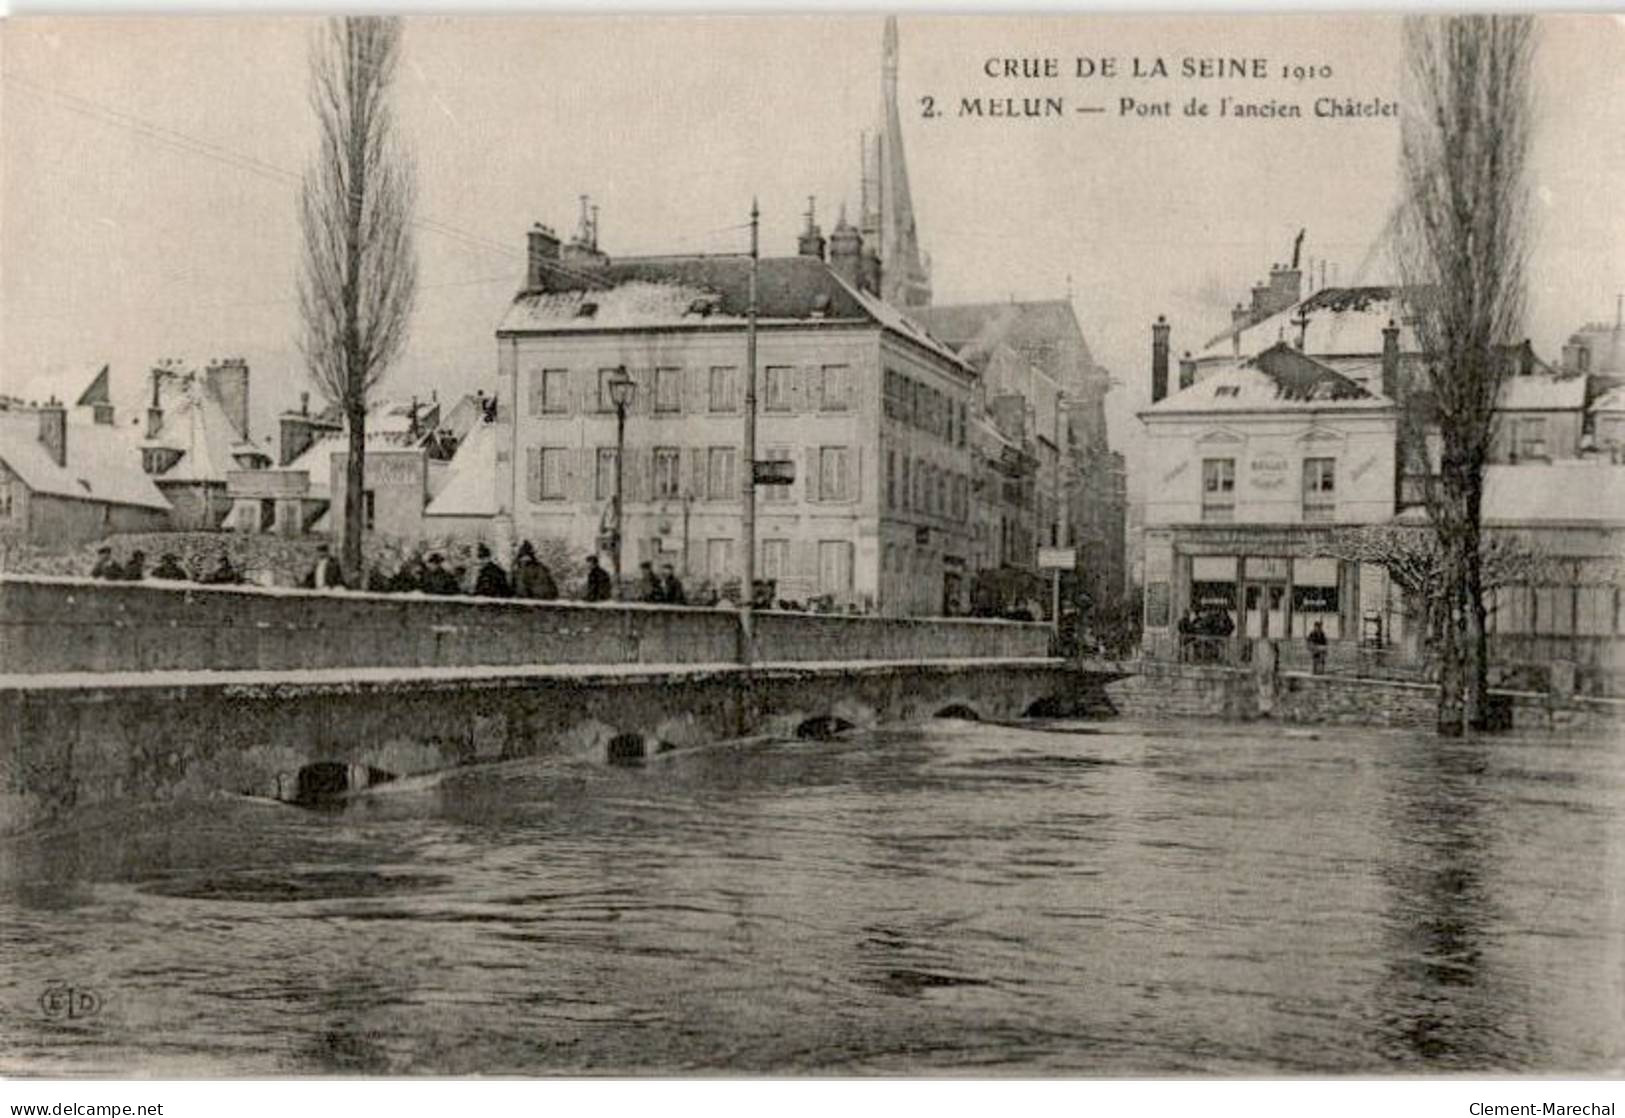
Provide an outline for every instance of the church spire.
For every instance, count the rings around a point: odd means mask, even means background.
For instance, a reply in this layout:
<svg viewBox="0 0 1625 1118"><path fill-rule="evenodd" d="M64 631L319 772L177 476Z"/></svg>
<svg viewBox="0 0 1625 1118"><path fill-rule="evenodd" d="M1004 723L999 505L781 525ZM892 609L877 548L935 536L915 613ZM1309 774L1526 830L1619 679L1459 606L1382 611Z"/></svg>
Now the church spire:
<svg viewBox="0 0 1625 1118"><path fill-rule="evenodd" d="M881 296L895 306L926 306L931 302L930 278L920 248L904 154L898 91L899 44L896 17L888 15L884 30L880 117L876 133L864 145L861 191L863 205L859 226L867 244L877 249L881 265Z"/></svg>

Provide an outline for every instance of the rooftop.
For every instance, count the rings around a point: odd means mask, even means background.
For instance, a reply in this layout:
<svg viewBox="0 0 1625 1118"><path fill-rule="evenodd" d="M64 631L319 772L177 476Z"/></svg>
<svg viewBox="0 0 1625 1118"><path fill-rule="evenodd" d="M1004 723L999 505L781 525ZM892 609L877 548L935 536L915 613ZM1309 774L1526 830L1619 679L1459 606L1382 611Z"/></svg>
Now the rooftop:
<svg viewBox="0 0 1625 1118"><path fill-rule="evenodd" d="M99 425L69 409L67 416L66 467L59 467L39 439L40 421L37 409L0 410L0 456L33 492L68 498L100 501L166 511L172 507L141 468L141 458L128 433L108 425Z"/></svg>
<svg viewBox="0 0 1625 1118"><path fill-rule="evenodd" d="M1209 367L1195 383L1164 398L1141 413L1226 412L1301 410L1321 410L1331 406L1379 410L1395 406L1391 400L1368 390L1332 368L1279 342L1254 358Z"/></svg>
<svg viewBox="0 0 1625 1118"><path fill-rule="evenodd" d="M616 260L600 266L574 265L569 270L551 269L543 288L519 292L498 327L498 332L561 332L704 327L742 327L748 319L751 260L747 255L639 257ZM764 258L758 264L757 319L761 325L814 324L821 322L873 323L964 366L953 351L888 304L844 282L824 261L808 256Z"/></svg>
<svg viewBox="0 0 1625 1118"><path fill-rule="evenodd" d="M1418 347L1413 331L1404 324L1407 315L1401 288L1387 285L1324 288L1295 304L1240 330L1239 354L1246 358L1282 341L1297 342L1302 333L1302 352L1319 357L1381 354L1383 347L1383 331L1391 321L1401 324L1400 350L1415 351ZM1237 348L1232 341L1233 331L1227 330L1210 339L1195 356L1198 361L1219 360L1232 357Z"/></svg>

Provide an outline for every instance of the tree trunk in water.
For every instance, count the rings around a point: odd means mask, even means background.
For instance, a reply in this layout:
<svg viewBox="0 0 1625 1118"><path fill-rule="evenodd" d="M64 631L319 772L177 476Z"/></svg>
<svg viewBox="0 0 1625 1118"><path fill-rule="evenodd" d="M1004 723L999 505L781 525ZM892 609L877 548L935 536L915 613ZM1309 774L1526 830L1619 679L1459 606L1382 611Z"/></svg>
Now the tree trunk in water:
<svg viewBox="0 0 1625 1118"><path fill-rule="evenodd" d="M364 585L362 549L366 523L364 462L366 407L352 407L348 412L349 442L346 458L344 519L341 527L342 537L341 562L347 586L355 587Z"/></svg>
<svg viewBox="0 0 1625 1118"><path fill-rule="evenodd" d="M1482 471L1471 479L1468 496L1468 539L1464 557L1464 602L1465 720L1468 727L1476 731L1487 729L1490 723L1489 710L1487 612L1484 597L1480 521L1482 494Z"/></svg>

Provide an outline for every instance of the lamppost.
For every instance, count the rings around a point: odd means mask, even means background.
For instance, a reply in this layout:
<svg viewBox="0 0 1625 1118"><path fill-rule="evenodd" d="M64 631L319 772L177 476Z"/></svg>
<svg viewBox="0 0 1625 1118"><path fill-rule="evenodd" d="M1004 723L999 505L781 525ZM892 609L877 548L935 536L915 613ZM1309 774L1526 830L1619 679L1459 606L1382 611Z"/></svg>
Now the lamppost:
<svg viewBox="0 0 1625 1118"><path fill-rule="evenodd" d="M615 370L608 382L609 395L616 412L617 432L614 484L612 540L613 575L618 598L622 580L623 528L623 487L626 415L635 391L635 382L628 374L623 364Z"/></svg>

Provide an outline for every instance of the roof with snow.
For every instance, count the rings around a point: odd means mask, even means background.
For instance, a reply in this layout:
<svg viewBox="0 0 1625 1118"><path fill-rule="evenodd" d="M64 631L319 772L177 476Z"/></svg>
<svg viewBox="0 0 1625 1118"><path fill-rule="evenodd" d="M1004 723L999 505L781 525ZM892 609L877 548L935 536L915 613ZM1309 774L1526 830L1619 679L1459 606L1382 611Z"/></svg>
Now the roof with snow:
<svg viewBox="0 0 1625 1118"><path fill-rule="evenodd" d="M58 466L40 440L40 416L36 409L0 410L0 457L32 492L67 498L99 501L165 511L172 507L143 470L140 454L128 433L111 426L96 424L70 410L67 415L66 466Z"/></svg>
<svg viewBox="0 0 1625 1118"><path fill-rule="evenodd" d="M495 516L497 511L495 491L496 454L498 439L495 424L480 422L471 428L446 468L450 475L424 512L429 516Z"/></svg>
<svg viewBox="0 0 1625 1118"><path fill-rule="evenodd" d="M1330 407L1380 410L1396 406L1390 399L1372 392L1332 368L1283 344L1276 344L1254 358L1208 367L1196 382L1160 400L1139 414L1300 410L1324 410Z"/></svg>
<svg viewBox="0 0 1625 1118"><path fill-rule="evenodd" d="M1583 375L1562 375L1550 370L1550 366L1542 366L1542 370L1528 375L1510 375L1504 379L1498 407L1504 410L1578 410L1584 407L1587 388L1587 378Z"/></svg>
<svg viewBox="0 0 1625 1118"><path fill-rule="evenodd" d="M163 415L157 431L140 441L140 446L178 450L182 454L171 467L159 475L164 481L204 481L225 483L227 473L240 468L234 457L238 455L269 457L267 450L252 443L230 416L204 374L163 365L153 370L158 386L158 405Z"/></svg>
<svg viewBox="0 0 1625 1118"><path fill-rule="evenodd" d="M1591 410L1598 412L1625 412L1625 386L1619 386L1611 389L1598 397L1591 406Z"/></svg>
<svg viewBox="0 0 1625 1118"><path fill-rule="evenodd" d="M1625 470L1609 462L1574 459L1542 463L1487 466L1482 518L1486 524L1551 523L1625 525Z"/></svg>
<svg viewBox="0 0 1625 1118"><path fill-rule="evenodd" d="M749 312L750 257L735 255L625 258L600 265L548 271L544 288L519 292L498 326L498 333L612 331L652 329L744 327ZM888 304L846 283L823 261L809 255L760 259L757 290L758 324L767 325L870 322L876 324L966 368L965 363L949 348Z"/></svg>
<svg viewBox="0 0 1625 1118"><path fill-rule="evenodd" d="M1239 355L1247 357L1285 340L1297 343L1302 333L1302 351L1319 357L1381 354L1383 347L1383 331L1391 320L1401 325L1400 346L1402 353L1419 349L1413 330L1404 324L1407 316L1404 289L1393 286L1325 287L1297 303L1239 331ZM1210 339L1194 357L1199 361L1231 358L1236 350L1230 329Z"/></svg>

